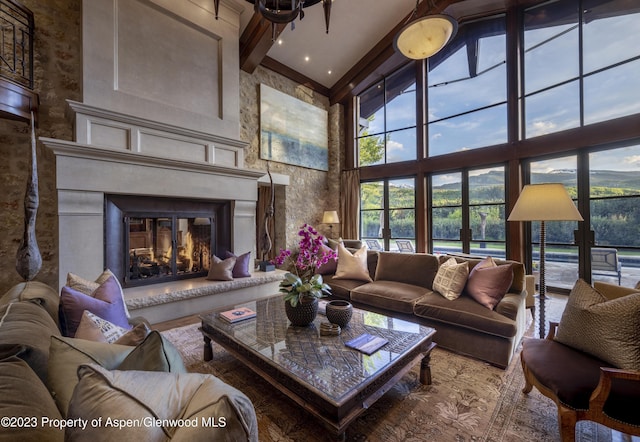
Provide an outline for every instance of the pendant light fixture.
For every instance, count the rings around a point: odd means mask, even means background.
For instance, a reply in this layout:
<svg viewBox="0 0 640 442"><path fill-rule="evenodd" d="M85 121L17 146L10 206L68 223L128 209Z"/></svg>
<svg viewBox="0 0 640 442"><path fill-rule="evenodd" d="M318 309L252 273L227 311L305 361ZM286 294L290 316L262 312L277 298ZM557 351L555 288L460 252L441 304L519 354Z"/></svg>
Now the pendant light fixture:
<svg viewBox="0 0 640 442"><path fill-rule="evenodd" d="M442 14L428 15L423 17L417 18L418 8L419 0L416 0L416 6L411 17L416 19L404 26L396 36L394 40L394 48L408 58L417 60L427 58L432 56L441 50L456 34L458 27L457 21L449 15Z"/></svg>
<svg viewBox="0 0 640 442"><path fill-rule="evenodd" d="M326 32L328 35L332 0L246 0L254 5L255 11L260 13L266 19L271 22L274 29L275 36L275 25L280 24L292 23L292 30L295 27L294 20L299 17L301 21L304 17L304 8L315 5L321 1L323 5L326 28ZM217 20L220 0L214 0L215 16Z"/></svg>

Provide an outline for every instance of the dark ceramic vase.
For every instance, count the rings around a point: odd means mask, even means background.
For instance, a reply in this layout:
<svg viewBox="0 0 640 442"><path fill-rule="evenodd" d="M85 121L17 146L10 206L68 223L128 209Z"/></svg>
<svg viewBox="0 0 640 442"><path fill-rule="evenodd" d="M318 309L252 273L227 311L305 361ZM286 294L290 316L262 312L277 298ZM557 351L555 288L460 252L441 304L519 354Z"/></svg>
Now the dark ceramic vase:
<svg viewBox="0 0 640 442"><path fill-rule="evenodd" d="M314 297L312 301L303 302L299 302L296 307L292 307L289 301L285 301L285 312L292 325L297 326L307 326L315 320L318 310L318 299Z"/></svg>
<svg viewBox="0 0 640 442"><path fill-rule="evenodd" d="M326 314L327 320L331 323L336 324L343 328L348 324L352 316L352 306L349 302L342 300L334 300L327 303L326 308Z"/></svg>

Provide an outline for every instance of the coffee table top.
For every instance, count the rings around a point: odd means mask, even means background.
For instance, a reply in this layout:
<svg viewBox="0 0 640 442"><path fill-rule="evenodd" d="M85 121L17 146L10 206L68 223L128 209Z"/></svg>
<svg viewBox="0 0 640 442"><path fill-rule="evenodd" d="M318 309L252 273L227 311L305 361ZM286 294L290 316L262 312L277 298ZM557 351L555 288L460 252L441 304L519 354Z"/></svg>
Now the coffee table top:
<svg viewBox="0 0 640 442"><path fill-rule="evenodd" d="M306 384L307 388L333 403L341 403L365 383L386 371L403 357L431 339L436 330L418 324L354 308L351 321L338 336L320 335L320 324L327 321L325 315L319 314L313 324L307 327L296 327L291 325L286 316L282 296L274 296L251 302L239 304L233 307L247 307L257 312L255 318L231 324L220 318L218 313L226 308L201 316L203 331L218 335L250 352L256 357L299 382ZM385 337L390 342L370 356L345 346L345 342L364 333Z"/></svg>

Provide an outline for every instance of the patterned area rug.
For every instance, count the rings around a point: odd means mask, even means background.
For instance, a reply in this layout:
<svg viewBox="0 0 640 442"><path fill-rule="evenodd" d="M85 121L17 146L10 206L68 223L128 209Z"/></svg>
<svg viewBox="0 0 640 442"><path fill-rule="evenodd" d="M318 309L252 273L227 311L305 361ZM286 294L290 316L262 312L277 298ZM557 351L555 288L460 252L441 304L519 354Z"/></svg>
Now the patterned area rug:
<svg viewBox="0 0 640 442"><path fill-rule="evenodd" d="M434 384L426 386L419 383L419 364L394 387L350 425L346 433L346 441L459 441L559 441L556 410L554 403L534 389L528 396L522 393L524 382L518 354L506 371L473 359L437 348L432 353L431 363ZM208 363L203 361L203 339L195 324L162 332L180 350L189 371L212 374L245 393L252 400L257 414L261 441L330 441L330 435L321 424L269 384L240 363L218 345L214 344L214 359ZM577 440L583 442L612 442L611 430L589 422L579 422Z"/></svg>

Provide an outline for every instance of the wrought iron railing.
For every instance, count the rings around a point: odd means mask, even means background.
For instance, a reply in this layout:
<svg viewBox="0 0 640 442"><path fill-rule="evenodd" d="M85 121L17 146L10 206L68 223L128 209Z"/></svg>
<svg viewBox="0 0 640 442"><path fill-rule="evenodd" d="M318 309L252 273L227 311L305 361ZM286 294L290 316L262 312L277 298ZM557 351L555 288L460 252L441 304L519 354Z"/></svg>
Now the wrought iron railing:
<svg viewBox="0 0 640 442"><path fill-rule="evenodd" d="M0 77L33 90L33 55L34 21L33 13L15 0L0 0Z"/></svg>

